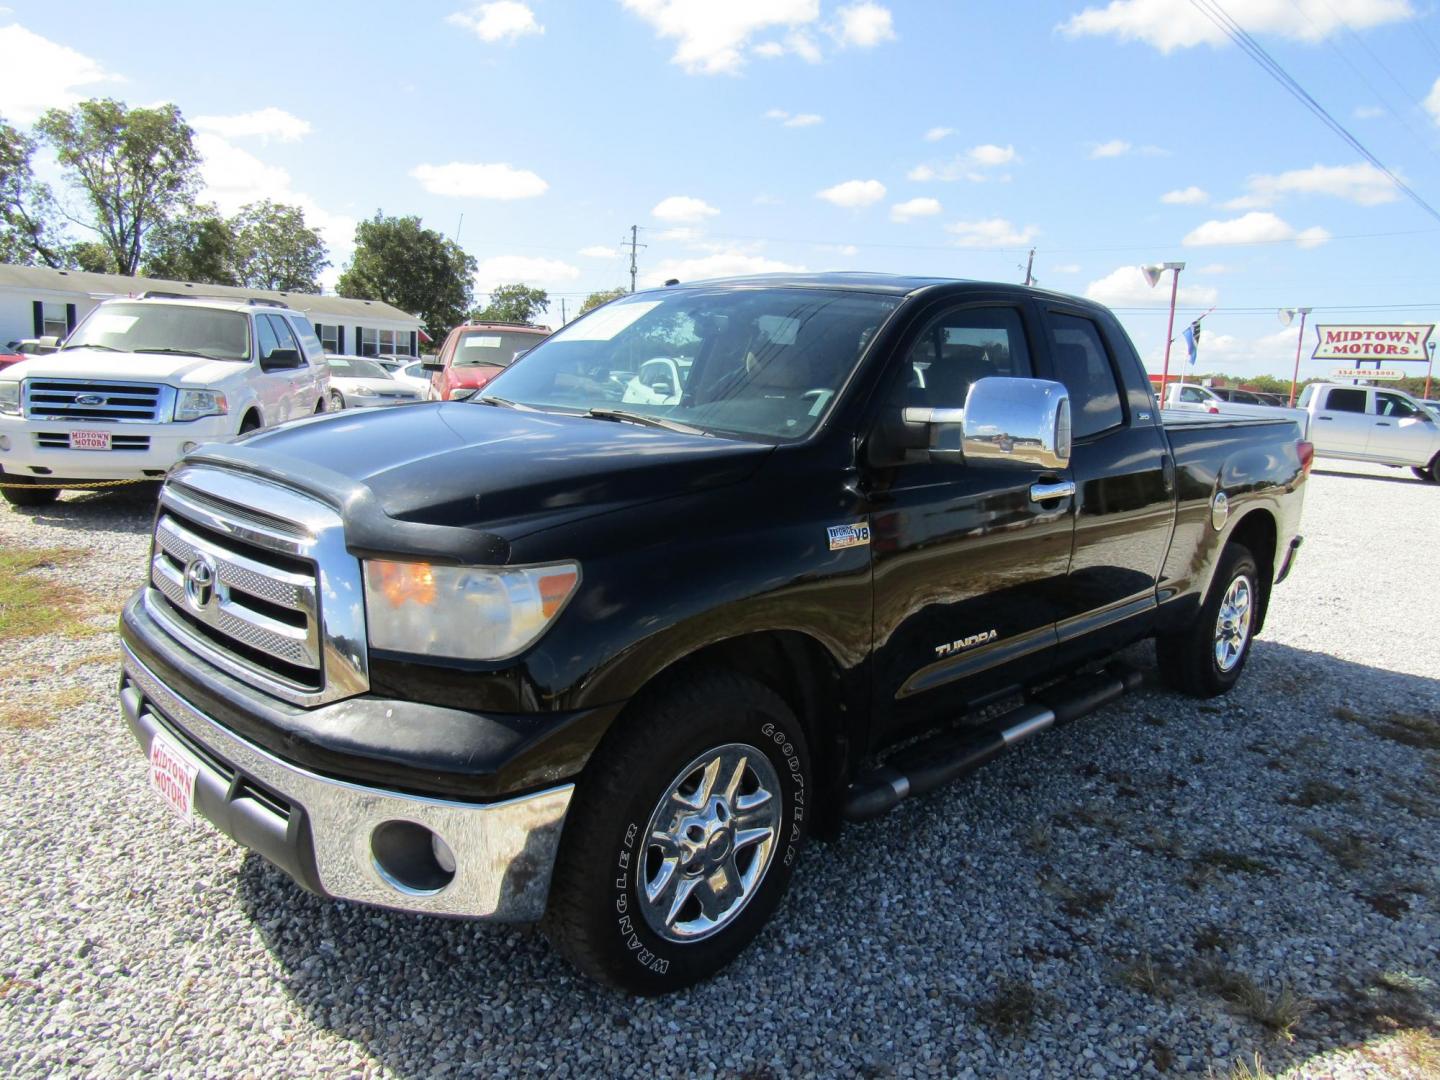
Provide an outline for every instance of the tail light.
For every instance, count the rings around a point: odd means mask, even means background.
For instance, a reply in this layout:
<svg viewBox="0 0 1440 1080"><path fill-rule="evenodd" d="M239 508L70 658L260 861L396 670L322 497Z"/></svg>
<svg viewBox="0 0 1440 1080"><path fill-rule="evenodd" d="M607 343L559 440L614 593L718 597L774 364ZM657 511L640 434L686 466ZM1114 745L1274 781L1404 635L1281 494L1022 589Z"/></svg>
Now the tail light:
<svg viewBox="0 0 1440 1080"><path fill-rule="evenodd" d="M1308 477L1312 467L1315 453L1313 443L1301 439L1297 444L1297 452L1302 471Z"/></svg>

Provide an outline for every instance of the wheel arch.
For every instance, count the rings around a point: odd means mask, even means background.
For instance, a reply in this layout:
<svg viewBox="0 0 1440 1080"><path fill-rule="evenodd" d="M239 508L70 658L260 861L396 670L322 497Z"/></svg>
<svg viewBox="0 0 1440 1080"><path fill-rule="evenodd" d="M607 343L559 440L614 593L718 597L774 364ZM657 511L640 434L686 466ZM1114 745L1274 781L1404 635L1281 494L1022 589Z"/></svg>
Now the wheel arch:
<svg viewBox="0 0 1440 1080"><path fill-rule="evenodd" d="M1278 524L1272 513L1264 507L1255 507L1243 514L1232 527L1225 539L1225 543L1239 543L1246 547L1255 559L1260 577L1260 601L1254 633L1258 634L1263 627L1269 599L1273 588L1278 554Z"/></svg>

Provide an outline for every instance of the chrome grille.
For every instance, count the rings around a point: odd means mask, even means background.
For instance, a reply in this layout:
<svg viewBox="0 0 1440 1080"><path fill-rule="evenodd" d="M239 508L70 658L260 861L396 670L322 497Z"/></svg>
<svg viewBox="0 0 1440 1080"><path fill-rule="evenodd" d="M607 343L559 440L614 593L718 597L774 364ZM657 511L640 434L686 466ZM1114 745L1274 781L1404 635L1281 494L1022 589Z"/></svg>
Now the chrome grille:
<svg viewBox="0 0 1440 1080"><path fill-rule="evenodd" d="M155 422L169 418L162 415L161 400L169 388L160 385L148 384L58 379L27 379L24 384L24 415L30 419L125 421L138 422Z"/></svg>
<svg viewBox="0 0 1440 1080"><path fill-rule="evenodd" d="M362 692L369 687L359 562L344 549L342 524L334 511L291 490L251 477L202 466L184 466L173 473L162 492L153 541L147 609L178 642L231 674L297 704L315 704Z"/></svg>

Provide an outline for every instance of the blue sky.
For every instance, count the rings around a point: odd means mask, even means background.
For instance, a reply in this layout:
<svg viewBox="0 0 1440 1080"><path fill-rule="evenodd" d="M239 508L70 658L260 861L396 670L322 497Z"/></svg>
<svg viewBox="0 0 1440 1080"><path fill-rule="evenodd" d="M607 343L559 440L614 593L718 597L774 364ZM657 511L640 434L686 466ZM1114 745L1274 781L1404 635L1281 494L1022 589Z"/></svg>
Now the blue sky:
<svg viewBox="0 0 1440 1080"><path fill-rule="evenodd" d="M26 124L43 108L106 94L140 105L174 100L197 130L211 196L226 210L261 196L299 203L330 240L336 273L347 257L354 222L375 212L413 214L459 241L480 262L479 288L520 279L546 288L573 309L587 292L629 282L621 237L641 225L640 282L792 268L877 270L1019 281L1029 247L1042 285L1110 302L1158 371L1168 289L1145 286L1138 264L1181 259L1181 319L1210 309L1199 368L1289 374L1296 338L1275 316L1279 306L1317 306L1326 322L1433 321L1440 312L1440 277L1433 268L1440 226L1286 93L1187 0L908 3L867 0L632 0L369 3L46 3L13 2L0 13L0 116ZM1440 16L1432 0L1218 0L1286 70L1379 158L1434 205L1440 202ZM1319 375L1330 365L1306 360L1301 371Z"/></svg>

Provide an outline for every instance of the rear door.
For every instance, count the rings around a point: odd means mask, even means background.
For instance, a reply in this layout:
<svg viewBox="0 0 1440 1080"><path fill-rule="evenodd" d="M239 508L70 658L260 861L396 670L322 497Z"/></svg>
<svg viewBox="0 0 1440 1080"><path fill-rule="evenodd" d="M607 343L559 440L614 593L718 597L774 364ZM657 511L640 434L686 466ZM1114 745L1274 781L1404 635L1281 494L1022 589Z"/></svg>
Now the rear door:
<svg viewBox="0 0 1440 1080"><path fill-rule="evenodd" d="M1348 387L1330 386L1318 388L1317 392L1322 396L1315 411L1315 422L1311 427L1311 438L1318 453L1359 458L1368 455L1371 428L1375 419L1370 413L1369 397L1371 392L1365 387Z"/></svg>
<svg viewBox="0 0 1440 1080"><path fill-rule="evenodd" d="M1174 523L1174 467L1164 434L1141 379L1144 371L1123 331L1089 310L1045 303L1043 310L1048 376L1066 385L1071 394L1073 442L1070 466L1076 486L1074 547L1057 632L1061 662L1111 650L1149 631L1157 605L1156 587Z"/></svg>
<svg viewBox="0 0 1440 1080"><path fill-rule="evenodd" d="M874 681L877 717L891 717L896 727L953 718L978 700L1002 688L1019 685L1047 668L1053 657L1056 620L1070 557L1073 502L1067 495L1037 502L1037 484L1068 480L1066 473L972 462L934 462L921 452L904 464L865 468L862 482L873 508L870 516L874 582ZM987 376L1033 376L1034 313L1016 302L946 304L925 317L898 350L879 400L877 423L907 407L962 408L972 383Z"/></svg>
<svg viewBox="0 0 1440 1080"><path fill-rule="evenodd" d="M1402 395L1378 389L1371 391L1370 433L1367 446L1369 455L1377 459L1416 466L1427 464L1434 451L1436 427L1429 415Z"/></svg>

